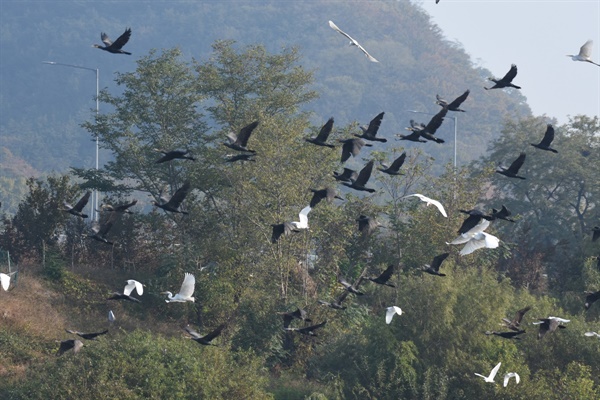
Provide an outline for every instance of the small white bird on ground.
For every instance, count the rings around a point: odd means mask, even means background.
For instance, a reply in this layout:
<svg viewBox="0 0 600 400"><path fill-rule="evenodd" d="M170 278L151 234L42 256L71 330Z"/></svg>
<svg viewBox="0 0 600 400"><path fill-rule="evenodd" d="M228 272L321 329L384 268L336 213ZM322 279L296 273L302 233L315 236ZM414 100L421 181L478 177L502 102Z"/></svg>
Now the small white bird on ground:
<svg viewBox="0 0 600 400"><path fill-rule="evenodd" d="M591 59L591 55L593 43L593 41L588 39L580 49L579 54L575 55L567 55L569 58L570 56L573 61L579 61L588 62L598 66L600 66L600 64L595 63Z"/></svg>
<svg viewBox="0 0 600 400"><path fill-rule="evenodd" d="M448 243L453 245L466 243L462 250L458 253L461 255L466 255L471 253L480 248L498 248L500 240L496 237L490 234L483 232L490 225L489 221L482 219L477 225L466 232L462 234L452 241Z"/></svg>
<svg viewBox="0 0 600 400"><path fill-rule="evenodd" d="M402 315L402 309L396 306L386 307L386 324L390 324L391 323L394 316L395 315Z"/></svg>
<svg viewBox="0 0 600 400"><path fill-rule="evenodd" d="M379 61L372 56L354 39L338 27L337 27L330 19L329 24L330 27L346 37L350 40L350 45L353 45L358 47L365 55L371 62L377 62Z"/></svg>
<svg viewBox="0 0 600 400"><path fill-rule="evenodd" d="M160 293L167 295L168 299L164 300L168 303L171 302L195 302L193 295L195 287L195 276L189 273L185 273L185 277L179 292L175 295L168 291Z"/></svg>
<svg viewBox="0 0 600 400"><path fill-rule="evenodd" d="M10 285L10 276L6 274L2 273L0 273L0 283L2 287L7 292Z"/></svg>
<svg viewBox="0 0 600 400"><path fill-rule="evenodd" d="M518 384L520 383L520 376L515 372L511 372L504 375L504 379L503 386L506 387L511 377L514 377L517 385Z"/></svg>
<svg viewBox="0 0 600 400"><path fill-rule="evenodd" d="M443 216L447 218L447 214L444 208L440 202L436 200L427 197L421 194L413 194L405 196L405 198L410 197L418 197L421 201L425 202L427 206L432 205L433 205L438 208L438 209Z"/></svg>
<svg viewBox="0 0 600 400"><path fill-rule="evenodd" d="M490 383L494 383L494 379L501 365L501 362L500 362L492 369L490 373L487 377L483 375L477 373L473 373L477 376L484 378L485 382Z"/></svg>

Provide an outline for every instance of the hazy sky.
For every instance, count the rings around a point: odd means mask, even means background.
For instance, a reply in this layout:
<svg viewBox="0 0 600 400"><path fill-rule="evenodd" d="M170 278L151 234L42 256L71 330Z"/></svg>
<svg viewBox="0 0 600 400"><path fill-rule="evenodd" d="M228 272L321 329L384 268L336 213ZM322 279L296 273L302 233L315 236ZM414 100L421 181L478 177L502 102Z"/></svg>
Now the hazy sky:
<svg viewBox="0 0 600 400"><path fill-rule="evenodd" d="M434 0L415 0L432 16L433 22L439 26L449 40L459 42L477 65L487 68L498 78L503 76L514 62L518 67L518 74L513 83L522 87L522 91L535 115L545 114L558 119L559 123L566 123L568 115L585 114L591 116L600 116L600 67L589 63L572 61L566 54L577 54L581 46L589 39L594 40L592 60L600 64L600 0L442 0L436 5Z"/></svg>

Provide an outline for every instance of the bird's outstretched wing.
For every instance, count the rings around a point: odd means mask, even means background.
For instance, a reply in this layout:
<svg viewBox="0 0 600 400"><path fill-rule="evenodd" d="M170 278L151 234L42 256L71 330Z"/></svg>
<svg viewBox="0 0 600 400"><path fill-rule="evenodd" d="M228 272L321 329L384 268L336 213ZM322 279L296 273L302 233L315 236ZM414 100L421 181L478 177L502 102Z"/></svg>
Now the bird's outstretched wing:
<svg viewBox="0 0 600 400"><path fill-rule="evenodd" d="M588 40L581 46L578 56L584 58L590 58L592 53L593 40Z"/></svg>
<svg viewBox="0 0 600 400"><path fill-rule="evenodd" d="M367 183L370 178L372 171L374 163L373 159L359 172L357 179L356 177L355 183L363 186Z"/></svg>
<svg viewBox="0 0 600 400"><path fill-rule="evenodd" d="M168 205L173 208L177 209L185 198L190 188L190 182L186 181L174 194L168 202Z"/></svg>
<svg viewBox="0 0 600 400"><path fill-rule="evenodd" d="M129 40L131 35L131 29L127 28L124 33L120 36L112 43L112 47L117 50L121 49Z"/></svg>
<svg viewBox="0 0 600 400"><path fill-rule="evenodd" d="M111 46L113 42L110 39L106 33L102 32L101 35L101 40L107 47Z"/></svg>
<svg viewBox="0 0 600 400"><path fill-rule="evenodd" d="M183 297L188 298L192 296L194 292L195 286L195 276L189 273L185 273L185 275L184 280L180 289L179 294Z"/></svg>
<svg viewBox="0 0 600 400"><path fill-rule="evenodd" d="M540 141L540 145L547 147L551 144L554 139L555 132L553 127L551 124L547 124L547 128L545 132L544 136L541 142Z"/></svg>
<svg viewBox="0 0 600 400"><path fill-rule="evenodd" d="M462 103L466 100L470 93L470 90L466 90L464 93L452 101L452 102L446 107L450 109L459 107Z"/></svg>
<svg viewBox="0 0 600 400"><path fill-rule="evenodd" d="M501 365L501 362L500 362L492 369L488 378L491 380L493 380L495 377Z"/></svg>
<svg viewBox="0 0 600 400"><path fill-rule="evenodd" d="M143 285L139 282L135 280L129 280L128 279L127 284L124 288L123 293L124 294L129 296L132 292L135 289L139 296L143 294Z"/></svg>
<svg viewBox="0 0 600 400"><path fill-rule="evenodd" d="M84 195L76 204L73 208L74 211L81 212L88 202L91 195L91 191L87 191Z"/></svg>
<svg viewBox="0 0 600 400"><path fill-rule="evenodd" d="M224 324L222 324L213 331L201 338L206 341L210 341L212 340L221 334L222 330L224 329L226 325Z"/></svg>
<svg viewBox="0 0 600 400"><path fill-rule="evenodd" d="M237 136L237 141L244 147L246 146L249 138L254 129L258 126L259 122L255 121L242 128Z"/></svg>
<svg viewBox="0 0 600 400"><path fill-rule="evenodd" d="M449 256L449 253L445 253L435 256L430 266L431 266L431 268L437 272L439 272L439 269L444 260Z"/></svg>
<svg viewBox="0 0 600 400"><path fill-rule="evenodd" d="M351 41L351 43L359 48L371 62L380 62L372 56L354 39L349 35L343 31L336 25L331 21L329 21L329 25L330 27L346 37Z"/></svg>
<svg viewBox="0 0 600 400"><path fill-rule="evenodd" d="M508 171L513 172L511 173L517 174L519 170L522 166L524 163L526 157L526 153L521 153L517 159L509 166Z"/></svg>
<svg viewBox="0 0 600 400"><path fill-rule="evenodd" d="M332 130L334 122L334 118L332 116L323 126L320 131L316 138L317 141L321 142L325 142L328 138Z"/></svg>

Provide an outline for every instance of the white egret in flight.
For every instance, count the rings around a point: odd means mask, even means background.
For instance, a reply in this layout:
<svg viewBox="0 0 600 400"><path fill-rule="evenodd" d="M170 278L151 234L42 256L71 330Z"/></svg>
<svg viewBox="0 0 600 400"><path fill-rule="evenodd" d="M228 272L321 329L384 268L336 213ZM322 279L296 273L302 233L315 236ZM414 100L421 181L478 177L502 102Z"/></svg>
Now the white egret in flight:
<svg viewBox="0 0 600 400"><path fill-rule="evenodd" d="M354 39L338 27L337 27L330 19L329 24L330 27L346 37L350 40L350 45L353 45L358 47L365 55L371 62L377 62L379 61L372 56Z"/></svg>
<svg viewBox="0 0 600 400"><path fill-rule="evenodd" d="M593 41L588 39L580 49L579 54L575 55L567 55L569 58L570 56L573 61L579 61L588 62L598 66L600 66L600 64L595 63L591 60L591 56Z"/></svg>
<svg viewBox="0 0 600 400"><path fill-rule="evenodd" d="M511 377L514 377L517 385L518 384L520 383L520 376L515 372L511 372L504 375L504 379L503 386L506 387Z"/></svg>
<svg viewBox="0 0 600 400"><path fill-rule="evenodd" d="M411 194L404 197L417 197L421 200L426 203L427 206L432 205L433 205L438 208L441 214L445 217L447 217L447 214L442 204L438 201L427 197L421 194Z"/></svg>
<svg viewBox="0 0 600 400"><path fill-rule="evenodd" d="M391 323L394 316L395 315L402 315L402 309L396 306L386 307L386 324L390 324Z"/></svg>
<svg viewBox="0 0 600 400"><path fill-rule="evenodd" d="M167 303L172 302L193 302L196 300L192 296L194 292L195 286L195 276L189 273L185 273L185 277L179 292L175 295L168 291L167 292L163 292L160 294L166 294L169 298L165 300Z"/></svg>
<svg viewBox="0 0 600 400"><path fill-rule="evenodd" d="M490 373L487 377L483 375L476 373L474 374L477 376L484 378L485 382L490 383L494 383L494 379L501 365L501 362L500 362L492 369Z"/></svg>

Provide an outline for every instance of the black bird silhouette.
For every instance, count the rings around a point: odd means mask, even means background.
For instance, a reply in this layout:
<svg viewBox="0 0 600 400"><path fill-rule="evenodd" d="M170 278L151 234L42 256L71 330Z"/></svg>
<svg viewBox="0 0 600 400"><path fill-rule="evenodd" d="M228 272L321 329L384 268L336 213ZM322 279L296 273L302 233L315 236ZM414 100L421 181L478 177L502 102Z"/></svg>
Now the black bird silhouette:
<svg viewBox="0 0 600 400"><path fill-rule="evenodd" d="M470 93L470 90L466 90L464 93L449 103L438 95L436 95L436 99L437 99L436 103L444 108L446 108L450 111L462 112L466 112L458 107L466 100Z"/></svg>
<svg viewBox="0 0 600 400"><path fill-rule="evenodd" d="M377 284L383 285L391 287L397 287L393 284L387 282L391 277L394 271L395 267L393 264L387 267L379 276L375 277L367 277L366 279L373 282Z"/></svg>
<svg viewBox="0 0 600 400"><path fill-rule="evenodd" d="M513 214L503 205L500 211L496 209L492 208L492 215L491 213L492 220L499 219L505 220L511 222L515 223L515 220L508 217Z"/></svg>
<svg viewBox="0 0 600 400"><path fill-rule="evenodd" d="M345 167L342 173L338 173L334 171L333 174L334 178L339 181L343 181L350 182L358 177L358 173L354 170L346 168Z"/></svg>
<svg viewBox="0 0 600 400"><path fill-rule="evenodd" d="M483 87L487 90L496 89L510 87L518 89L522 88L513 84L512 85L512 80L516 77L517 73L517 66L514 64L512 64L510 69L502 79L498 80L494 78L487 78L496 84L491 88Z"/></svg>
<svg viewBox="0 0 600 400"><path fill-rule="evenodd" d="M88 218L88 216L82 212L83 209L87 204L91 195L91 191L87 191L81 199L73 206L66 202L64 202L65 209L62 210L71 214L83 218Z"/></svg>
<svg viewBox="0 0 600 400"><path fill-rule="evenodd" d="M443 262L449 255L449 253L444 253L434 257L434 258L430 265L426 264L423 269L423 271L429 274L434 275L441 276L445 276L447 275L439 272L440 267Z"/></svg>
<svg viewBox="0 0 600 400"><path fill-rule="evenodd" d="M293 232L300 232L291 222L285 222L280 224L272 224L272 233L271 242L276 243L282 235L286 236L291 234Z"/></svg>
<svg viewBox="0 0 600 400"><path fill-rule="evenodd" d="M406 152L403 152L399 157L395 159L391 166L388 167L387 165L383 164L382 165L383 168L378 168L378 170L390 175L403 175L399 171L401 167L404 163L406 158Z"/></svg>
<svg viewBox="0 0 600 400"><path fill-rule="evenodd" d="M335 199L345 200L338 195L334 188L327 187L319 190L315 189L308 189L314 194L310 202L310 208L315 207L321 200L325 199L329 202L331 202Z"/></svg>
<svg viewBox="0 0 600 400"><path fill-rule="evenodd" d="M257 127L259 123L258 121L255 121L250 124L242 128L237 136L234 132L227 135L229 142L222 143L226 146L234 150L245 152L256 153L256 151L247 148L247 143L252 132Z"/></svg>
<svg viewBox="0 0 600 400"><path fill-rule="evenodd" d="M100 206L100 210L95 210L98 211L115 212L122 213L133 214L133 212L127 209L137 204L137 200L135 198L132 202L118 205L117 206L113 206L109 204L103 204Z"/></svg>
<svg viewBox="0 0 600 400"><path fill-rule="evenodd" d="M93 47L115 54L125 54L130 55L132 54L121 49L129 41L131 34L131 29L127 28L124 33L120 36L113 42L109 39L108 35L103 32L101 34L101 39L104 44L104 46L96 44L93 45Z"/></svg>
<svg viewBox="0 0 600 400"><path fill-rule="evenodd" d="M585 309L588 310L594 302L598 301L600 298L600 291L595 292L587 291L583 293L587 294L587 295L585 299Z"/></svg>
<svg viewBox="0 0 600 400"><path fill-rule="evenodd" d="M527 178L517 175L519 170L522 166L524 162L526 157L526 153L522 152L524 153L520 153L519 157L507 168L501 166L500 169L495 171L496 172L510 178L526 179Z"/></svg>
<svg viewBox="0 0 600 400"><path fill-rule="evenodd" d="M487 335L494 335L507 339L514 339L519 340L522 338L516 337L526 332L525 330L518 330L516 331L503 332L487 331L484 333Z"/></svg>
<svg viewBox="0 0 600 400"><path fill-rule="evenodd" d="M514 331L520 331L520 328L521 322L524 316L531 308L530 306L525 307L525 308L518 310L512 320L510 320L506 318L502 318L503 324L503 326L505 326L510 329Z"/></svg>
<svg viewBox="0 0 600 400"><path fill-rule="evenodd" d="M549 147L554 139L554 129L552 125L551 124L547 124L547 128L545 132L544 136L542 140L539 144L535 144L531 143L532 146L538 148L542 150L550 151L554 153L558 153L558 151L550 147Z"/></svg>
<svg viewBox="0 0 600 400"><path fill-rule="evenodd" d="M397 134L398 139L396 140L405 140L422 143L426 143L427 141L421 139L421 135L419 130L414 130L410 129L406 128L412 131L412 133L408 135Z"/></svg>
<svg viewBox="0 0 600 400"><path fill-rule="evenodd" d="M341 143L343 143L342 148L342 152L341 161L342 163L346 161L350 158L350 154L356 158L363 146L372 147L372 145L367 143L363 140L358 138L354 138L352 139L343 139L337 140Z"/></svg>
<svg viewBox="0 0 600 400"><path fill-rule="evenodd" d="M222 324L213 331L206 335L202 336L196 331L188 325L185 329L187 333L191 336L190 340L191 339L202 345L210 345L217 346L211 343L211 341L221 334L222 330L224 329L226 325Z"/></svg>
<svg viewBox="0 0 600 400"><path fill-rule="evenodd" d="M67 351L73 349L73 353L78 353L83 346L83 344L80 340L76 339L71 339L67 340L64 340L60 342L60 346L57 352L57 356L61 356L63 354Z"/></svg>
<svg viewBox="0 0 600 400"><path fill-rule="evenodd" d="M335 146L331 144L326 143L327 140L332 130L334 122L334 118L332 116L324 125L321 129L319 133L316 137L312 138L305 139L306 141L316 145L321 146L332 148L335 148Z"/></svg>
<svg viewBox="0 0 600 400"><path fill-rule="evenodd" d="M361 233L363 237L369 236L379 225L379 223L373 218L364 215L360 215L356 220L357 223L358 221L358 229L360 233Z"/></svg>
<svg viewBox="0 0 600 400"><path fill-rule="evenodd" d="M253 157L257 156L255 155L257 154L239 154L235 155L229 155L225 158L225 162L234 163L232 162L241 161L252 161L252 162L256 161Z"/></svg>
<svg viewBox="0 0 600 400"><path fill-rule="evenodd" d="M365 187L371 175L374 163L372 159L359 173L357 178L355 180L351 180L350 183L346 182L342 182L342 185L349 187L358 191L366 191L372 193L376 191L375 189Z"/></svg>
<svg viewBox="0 0 600 400"><path fill-rule="evenodd" d="M167 151L159 149L154 150L161 153L164 155L154 163L162 163L170 161L174 159L186 159L194 161L197 160L193 157L188 155L190 150L179 150L181 149L175 150Z"/></svg>
<svg viewBox="0 0 600 400"><path fill-rule="evenodd" d="M85 333L78 331L74 330L64 329L69 333L74 334L81 337L82 338L88 340L96 340L97 336L103 335L107 333L108 333L108 329L101 332L91 333Z"/></svg>
<svg viewBox="0 0 600 400"><path fill-rule="evenodd" d="M367 140L372 141L387 142L388 139L375 137L380 127L384 114L384 112L382 112L379 114L370 121L369 126L365 128L361 126L360 129L364 132L360 135L356 134L354 136Z"/></svg>
<svg viewBox="0 0 600 400"><path fill-rule="evenodd" d="M447 115L448 109L443 107L438 113L433 116L427 125L416 123L412 119L410 122L412 127L405 128L410 131L418 132L421 137L428 140L433 141L437 143L444 143L445 141L441 139L434 136L438 128L441 126L445 116ZM401 140L410 140L414 141L416 140L410 139L406 136L400 135Z"/></svg>
<svg viewBox="0 0 600 400"><path fill-rule="evenodd" d="M287 312L277 313L282 316L284 324L284 328L288 328L293 319L298 319L307 322L312 322L312 320L308 318L307 317L307 312L303 309L297 308L295 311L291 312Z"/></svg>
<svg viewBox="0 0 600 400"><path fill-rule="evenodd" d="M301 328L284 328L284 330L289 331L294 331L304 335L315 336L316 338L317 334L313 332L319 328L323 327L326 323L328 321L325 321L319 324L307 327Z"/></svg>
<svg viewBox="0 0 600 400"><path fill-rule="evenodd" d="M332 302L327 302L322 300L318 300L318 303L322 305L324 305L331 308L340 310L344 310L348 307L341 305L342 300L335 301L335 300ZM350 292L344 292L344 294L348 293Z"/></svg>
<svg viewBox="0 0 600 400"><path fill-rule="evenodd" d="M362 296L364 293L359 291L352 285L346 281L343 277L338 277L338 281L345 289L346 290L351 293ZM362 276L361 279L360 277L356 286L358 286L362 280Z"/></svg>
<svg viewBox="0 0 600 400"><path fill-rule="evenodd" d="M487 216L482 212L473 208L472 210L458 210L461 212L470 215L465 220L461 226L458 231L459 235L467 232L476 226L483 219L490 221L493 219L491 216Z"/></svg>
<svg viewBox="0 0 600 400"><path fill-rule="evenodd" d="M100 226L98 223L94 223L91 229L93 234L89 234L88 237L106 244L113 245L113 242L106 239L106 236L118 218L120 214L115 212L110 214L110 215Z"/></svg>
<svg viewBox="0 0 600 400"><path fill-rule="evenodd" d="M106 299L109 300L124 300L139 303L141 303L141 301L127 293L124 293L114 292L112 296Z"/></svg>
<svg viewBox="0 0 600 400"><path fill-rule="evenodd" d="M596 226L592 228L592 242L595 242L600 236L600 227L598 226Z"/></svg>
<svg viewBox="0 0 600 400"><path fill-rule="evenodd" d="M186 181L173 195L169 200L163 203L159 203L155 201L152 202L153 205L162 209L169 212L185 214L189 214L188 212L179 210L181 204L187 195L189 191L190 187L190 182Z"/></svg>
<svg viewBox="0 0 600 400"><path fill-rule="evenodd" d="M567 326L561 325L560 321L554 318L547 318L543 319L539 319L539 325L538 340L543 338L547 333L551 333L557 330L557 328L566 329Z"/></svg>

